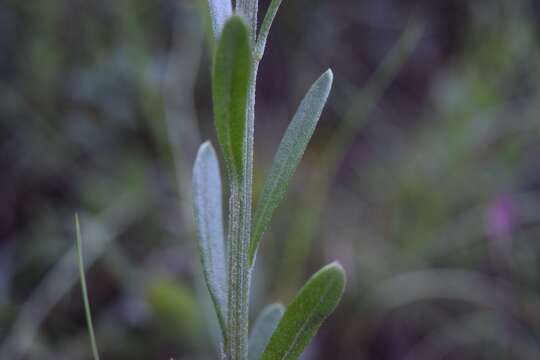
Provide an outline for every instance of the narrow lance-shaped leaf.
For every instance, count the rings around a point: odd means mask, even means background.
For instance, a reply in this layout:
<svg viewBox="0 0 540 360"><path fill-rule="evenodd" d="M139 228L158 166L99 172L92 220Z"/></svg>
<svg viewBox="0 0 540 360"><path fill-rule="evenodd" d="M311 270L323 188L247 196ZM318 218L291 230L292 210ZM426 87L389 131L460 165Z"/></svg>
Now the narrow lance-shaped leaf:
<svg viewBox="0 0 540 360"><path fill-rule="evenodd" d="M300 161L315 129L329 94L333 79L333 73L329 69L314 83L302 101L297 111L288 127L275 155L271 169L264 185L261 197L256 208L250 245L250 264L253 264L253 260L261 238L269 225L273 213L286 192L289 181Z"/></svg>
<svg viewBox="0 0 540 360"><path fill-rule="evenodd" d="M247 27L242 19L237 16L233 16L226 22L219 42L214 61L213 74L212 78L213 82L213 103L216 129L219 142L222 149L231 181L239 181L243 175L243 163L245 120L251 64L251 53Z"/></svg>
<svg viewBox="0 0 540 360"><path fill-rule="evenodd" d="M208 0L208 8L210 15L212 28L215 39L219 38L219 36L224 25L228 18L232 16L232 6L230 0Z"/></svg>
<svg viewBox="0 0 540 360"><path fill-rule="evenodd" d="M258 317L254 324L252 332L249 339L249 347L248 356L249 360L260 360L262 354L279 322L282 317L285 310L282 304L275 303L264 308Z"/></svg>
<svg viewBox="0 0 540 360"><path fill-rule="evenodd" d="M218 160L215 151L209 141L200 146L195 163L193 173L194 212L197 230L199 251L206 283L217 313L224 337L226 340L227 286L227 272L222 213L222 196L221 179Z"/></svg>
<svg viewBox="0 0 540 360"><path fill-rule="evenodd" d="M331 263L323 268L313 275L299 292L287 308L268 344L260 360L296 360L311 340L324 320L331 314L339 302L345 288L345 272L339 263Z"/></svg>
<svg viewBox="0 0 540 360"><path fill-rule="evenodd" d="M268 36L271 26L279 8L281 4L282 0L272 0L268 8L260 29L259 35L258 35L255 47L255 54L258 60L261 60L264 54L265 49Z"/></svg>

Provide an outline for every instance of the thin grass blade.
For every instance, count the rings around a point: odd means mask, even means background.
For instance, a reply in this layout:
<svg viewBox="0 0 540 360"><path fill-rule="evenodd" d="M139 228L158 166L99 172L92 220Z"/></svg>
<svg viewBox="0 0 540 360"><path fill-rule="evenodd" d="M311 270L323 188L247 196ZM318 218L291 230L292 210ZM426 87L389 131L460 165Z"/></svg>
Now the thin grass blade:
<svg viewBox="0 0 540 360"><path fill-rule="evenodd" d="M346 279L344 270L339 263L331 263L323 268L313 275L299 292L287 308L268 344L260 360L296 360L300 356L315 334L322 323L333 311L339 302L344 291Z"/></svg>
<svg viewBox="0 0 540 360"><path fill-rule="evenodd" d="M272 0L268 8L261 26L257 39L255 47L255 55L258 60L261 60L264 54L264 53L269 32L275 17L280 6L283 0Z"/></svg>
<svg viewBox="0 0 540 360"><path fill-rule="evenodd" d="M248 360L259 360L271 337L284 313L285 309L282 304L277 303L269 305L263 309L254 324L249 340Z"/></svg>
<svg viewBox="0 0 540 360"><path fill-rule="evenodd" d="M254 219L250 247L250 264L252 265L261 238L269 225L274 211L279 204L287 190L289 181L300 161L315 129L331 89L333 78L332 70L328 70L315 82L305 96L285 133L274 158L272 166L263 188L262 194L257 206Z"/></svg>
<svg viewBox="0 0 540 360"><path fill-rule="evenodd" d="M194 166L193 177L194 210L198 239L198 244L204 277L222 329L224 339L226 339L227 301L228 294L226 255L223 226L222 205L222 187L218 159L215 151L210 142L205 142L200 146Z"/></svg>
<svg viewBox="0 0 540 360"><path fill-rule="evenodd" d="M225 160L231 181L239 182L243 175L243 164L244 144L245 122L251 64L251 52L247 28L243 20L237 16L233 16L226 23L220 39L215 57L212 80L213 80L213 95L215 122L218 138Z"/></svg>
<svg viewBox="0 0 540 360"><path fill-rule="evenodd" d="M78 214L75 214L76 240L76 244L78 256L78 264L80 275L81 287L85 311L85 313L92 351L94 360L99 360L99 354L95 337L88 295L86 283L82 250L82 239Z"/></svg>

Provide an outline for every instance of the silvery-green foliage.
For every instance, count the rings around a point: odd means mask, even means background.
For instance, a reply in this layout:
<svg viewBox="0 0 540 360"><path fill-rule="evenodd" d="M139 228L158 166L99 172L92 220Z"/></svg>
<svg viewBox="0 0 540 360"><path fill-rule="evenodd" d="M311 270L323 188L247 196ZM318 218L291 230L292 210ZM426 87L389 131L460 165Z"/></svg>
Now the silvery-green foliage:
<svg viewBox="0 0 540 360"><path fill-rule="evenodd" d="M219 39L214 60L212 79L212 87L215 122L218 139L228 171L228 180L230 188L229 201L228 250L228 285L227 337L224 345L226 353L230 359L246 359L248 350L248 327L249 275L248 255L250 222L250 199L246 186L251 183L248 172L247 139L250 135L246 125L248 101L252 63L252 54L249 32L244 20L238 16L232 16L226 23Z"/></svg>
<svg viewBox="0 0 540 360"><path fill-rule="evenodd" d="M273 213L286 192L289 180L298 165L318 122L330 91L333 77L329 69L314 83L300 104L278 148L258 205L254 224L251 220L254 113L257 68L265 50L268 33L282 0L272 0L257 37L258 0L237 0L235 10L239 16L233 14L231 0L208 0L213 35L217 42L212 71L212 94L217 137L227 170L229 190L227 245L224 237L222 207L222 185L218 159L215 150L209 142L202 144L198 152L193 171L194 214L196 223L199 250L204 276L223 334L222 357L227 360L297 360L324 320L337 306L345 286L345 273L338 263L329 264L312 276L285 310L281 304L273 304L264 309L256 321L248 344L249 293L252 270L259 241L270 222ZM86 314L94 357L99 358L95 341L85 280L78 218L76 218L77 240L80 273Z"/></svg>
<svg viewBox="0 0 540 360"><path fill-rule="evenodd" d="M267 38L272 24L279 8L283 0L272 0L269 6L261 27L256 43L255 48L255 56L257 60L262 59L266 46Z"/></svg>
<svg viewBox="0 0 540 360"><path fill-rule="evenodd" d="M210 17L212 28L213 34L216 39L219 38L222 29L225 23L232 14L232 9L231 0L208 0L208 9L210 13Z"/></svg>
<svg viewBox="0 0 540 360"><path fill-rule="evenodd" d="M215 124L219 141L229 173L230 180L239 183L243 177L245 121L251 64L251 50L248 37L248 32L242 20L238 17L234 16L227 21L219 40L217 50L215 55L212 79L212 87Z"/></svg>
<svg viewBox="0 0 540 360"><path fill-rule="evenodd" d="M271 305L264 310L256 321L248 345L249 288L258 244L269 224L273 213L285 194L291 177L298 165L318 122L330 91L333 77L329 69L313 84L300 104L278 148L255 214L255 222L251 221L254 111L257 68L265 50L267 35L282 0L272 0L257 37L257 18L258 2L254 0L236 0L235 15L230 14L228 1L208 0L213 29L217 43L212 72L212 92L216 132L228 177L229 189L227 246L224 245L221 209L222 196L218 160L212 147L208 142L201 146L194 168L195 215L204 274L224 334L223 355L226 360L297 359L326 317L333 311L343 292L345 281L343 269L336 263L327 266L315 274L302 289L285 311L281 305Z"/></svg>
<svg viewBox="0 0 540 360"><path fill-rule="evenodd" d="M330 91L333 79L332 71L328 70L314 83L302 101L283 137L273 161L272 167L264 185L262 193L255 214L250 245L250 263L253 261L259 242L270 221L274 211L285 194L290 179L298 165L303 155L320 117Z"/></svg>
<svg viewBox="0 0 540 360"><path fill-rule="evenodd" d="M296 360L301 354L325 319L334 310L342 296L345 285L345 272L339 263L331 263L314 274L298 293L286 310L270 340L260 360Z"/></svg>
<svg viewBox="0 0 540 360"><path fill-rule="evenodd" d="M226 339L227 299L228 293L226 258L222 214L222 191L221 178L217 156L210 142L205 142L199 149L193 171L193 187L194 209L200 256L204 275L219 321L224 339Z"/></svg>
<svg viewBox="0 0 540 360"><path fill-rule="evenodd" d="M285 309L282 304L277 303L269 305L262 310L255 322L249 338L249 360L259 360L272 335L284 313Z"/></svg>

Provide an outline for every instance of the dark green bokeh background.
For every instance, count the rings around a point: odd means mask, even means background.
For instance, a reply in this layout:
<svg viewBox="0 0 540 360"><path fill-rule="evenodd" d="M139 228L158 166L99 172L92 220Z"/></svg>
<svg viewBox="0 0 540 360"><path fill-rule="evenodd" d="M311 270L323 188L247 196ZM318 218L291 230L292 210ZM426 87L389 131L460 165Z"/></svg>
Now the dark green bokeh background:
<svg viewBox="0 0 540 360"><path fill-rule="evenodd" d="M330 66L335 72L334 91L305 157L263 243L253 287L253 317L266 303L281 301L286 304L311 273L332 260L340 260L350 279L342 302L305 353L305 359L415 359L540 359L540 7L536 0L416 0L285 0L272 30L259 78L256 129L256 192L260 189L275 149L300 99L316 77ZM81 214L89 291L102 359L217 359L215 321L200 275L191 215L190 180L195 151L202 139L214 139L209 78L209 54L200 4L194 0L34 0L2 0L0 8L0 359L91 359L74 251L74 212ZM269 2L261 0L261 16Z"/></svg>

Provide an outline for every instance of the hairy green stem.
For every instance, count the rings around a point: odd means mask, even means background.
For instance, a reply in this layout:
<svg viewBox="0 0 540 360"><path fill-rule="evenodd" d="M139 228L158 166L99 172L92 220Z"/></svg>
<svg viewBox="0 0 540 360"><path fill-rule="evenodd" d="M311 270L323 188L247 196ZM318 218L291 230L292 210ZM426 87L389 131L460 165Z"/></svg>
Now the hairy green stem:
<svg viewBox="0 0 540 360"><path fill-rule="evenodd" d="M255 101L256 85L258 66L260 59L253 51L253 65L250 77L249 91L246 115L246 121L244 143L244 173L241 181L231 184L229 224L229 295L228 328L229 338L225 346L227 360L247 360L248 354L249 300L251 277L251 269L249 263L249 249L251 237L252 201L253 171L254 141ZM236 12L246 19L253 45L256 41L258 0L237 0L236 5Z"/></svg>
<svg viewBox="0 0 540 360"><path fill-rule="evenodd" d="M229 207L229 261L228 330L229 338L225 346L227 360L246 360L248 355L249 300L251 277L251 269L249 263L249 248L251 236L252 203L254 136L255 103L256 84L259 60L254 59L250 80L248 102L246 114L246 129L244 141L245 152L244 163L244 175L241 181L232 183Z"/></svg>
<svg viewBox="0 0 540 360"><path fill-rule="evenodd" d="M253 43L255 43L257 31L257 22L258 4L258 0L236 0L236 12L240 15L244 17L248 25Z"/></svg>
<svg viewBox="0 0 540 360"><path fill-rule="evenodd" d="M257 240L252 239L252 215L255 105L257 76L259 64L263 56L269 31L282 0L272 0L261 27L261 31L257 36L257 0L237 0L235 10L238 15L229 16L230 7L224 8L220 2L230 0L214 0L212 17L215 23L219 24L221 19L229 18L223 27L216 53L212 77L214 107L218 137L226 161L230 184L227 265L228 287L227 306L223 297L221 303L216 302L216 311L226 314L226 325L222 322L223 338L223 359L228 360L248 360L249 308L251 274L255 259L255 251L250 251ZM271 213L285 192L288 180L297 166L318 121L331 87L332 73L329 69L310 89L287 131L277 153L277 169L273 166L274 174L269 177L272 184L277 175L279 192L269 200L263 197L263 201L269 201L273 209L264 213L266 225ZM302 325L299 333L304 335L301 342L293 341L294 348L276 339L279 349L287 345L299 355L322 321L334 308L343 290L342 286L334 292L334 301L324 308L328 312L318 312L325 317L318 316L307 331ZM299 308L304 309L304 304L312 304L313 296L301 295ZM224 279L206 279L211 292L217 283L222 284ZM342 268L337 275L343 285L345 277ZM198 159L194 170L205 170ZM208 143L201 146L202 154L210 149ZM220 222L216 238L223 239ZM284 155L291 146L294 156ZM216 199L221 199L221 194L214 190ZM206 237L202 237L198 240L207 245ZM304 311L307 321L312 317ZM222 258L219 266L227 262ZM220 212L221 203L215 206ZM324 272L317 275L317 279L323 276ZM213 187L221 189L219 183ZM292 333L286 331L285 338ZM259 357L254 350L252 356ZM297 315L288 315L293 317L293 323ZM269 208L263 203L263 209ZM331 268L338 268L334 263ZM205 234L204 228L199 232ZM214 156L214 166L217 162Z"/></svg>
<svg viewBox="0 0 540 360"><path fill-rule="evenodd" d="M228 338L225 343L226 355L226 360L235 360L245 359L244 353L247 353L247 346L244 342L244 338L247 338L247 330L248 319L247 315L249 294L248 273L244 253L248 250L244 250L243 231L245 196L242 191L243 187L241 183L233 183L231 186L231 192L229 206L229 250L228 248L229 259L228 263L229 269L228 320Z"/></svg>

